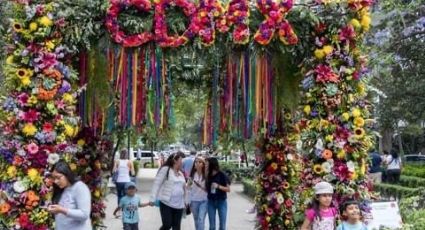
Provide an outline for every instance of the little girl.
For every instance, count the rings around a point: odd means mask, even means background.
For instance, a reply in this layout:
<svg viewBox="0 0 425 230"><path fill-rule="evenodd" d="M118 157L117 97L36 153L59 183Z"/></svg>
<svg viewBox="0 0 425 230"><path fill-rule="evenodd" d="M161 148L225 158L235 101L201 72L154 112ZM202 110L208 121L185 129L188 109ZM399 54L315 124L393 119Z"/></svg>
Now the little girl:
<svg viewBox="0 0 425 230"><path fill-rule="evenodd" d="M333 189L332 185L327 182L318 182L314 187L315 197L312 203L305 213L305 219L302 226L301 225L301 230L335 230L335 223L338 213L336 208L331 206L332 203Z"/></svg>

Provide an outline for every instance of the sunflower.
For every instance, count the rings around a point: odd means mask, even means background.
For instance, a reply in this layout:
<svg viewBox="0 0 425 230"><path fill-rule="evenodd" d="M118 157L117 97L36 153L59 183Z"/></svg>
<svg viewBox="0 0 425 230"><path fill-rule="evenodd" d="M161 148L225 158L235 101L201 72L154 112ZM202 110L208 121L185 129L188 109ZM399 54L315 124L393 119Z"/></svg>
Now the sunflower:
<svg viewBox="0 0 425 230"><path fill-rule="evenodd" d="M320 175L321 174L323 173L323 169L321 165L319 164L315 164L313 167L313 172Z"/></svg>
<svg viewBox="0 0 425 230"><path fill-rule="evenodd" d="M28 75L28 73L27 69L21 68L20 68L16 71L16 75L21 78Z"/></svg>
<svg viewBox="0 0 425 230"><path fill-rule="evenodd" d="M290 186L290 184L288 182L284 182L282 186L284 189L288 189Z"/></svg>
<svg viewBox="0 0 425 230"><path fill-rule="evenodd" d="M364 129L362 128L356 128L354 131L354 137L358 139L360 139L364 137L365 133Z"/></svg>
<svg viewBox="0 0 425 230"><path fill-rule="evenodd" d="M16 33L17 32L22 32L23 31L23 27L21 23L15 22L14 22L12 26Z"/></svg>

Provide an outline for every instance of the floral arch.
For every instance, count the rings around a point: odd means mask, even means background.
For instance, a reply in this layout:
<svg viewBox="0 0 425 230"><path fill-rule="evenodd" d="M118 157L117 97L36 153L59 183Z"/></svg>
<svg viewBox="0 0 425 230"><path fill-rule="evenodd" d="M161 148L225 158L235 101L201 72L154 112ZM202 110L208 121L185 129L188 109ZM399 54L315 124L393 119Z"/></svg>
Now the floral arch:
<svg viewBox="0 0 425 230"><path fill-rule="evenodd" d="M194 2L187 0L144 0L52 1L20 0L10 2L8 6L12 11L8 36L7 57L4 72L8 93L3 102L2 136L0 150L1 184L0 220L7 229L52 229L52 219L42 206L47 205L51 197L50 189L52 181L46 176L51 166L60 158L64 158L89 186L93 196L92 217L95 228L102 228L103 206L102 172L107 166L105 157L113 146L103 135L115 125L139 127L148 124L166 130L172 115L170 83L173 76L171 59L188 47L200 57L205 56L213 60L205 80L211 84L211 99L207 108L204 123L204 142L215 143L218 132L234 132L244 138L256 135L262 138L261 146L265 160L257 182L258 225L263 229L293 229L297 224L313 184L319 180L328 180L336 186L338 203L349 197L365 201L369 198L369 189L366 182L367 152L374 140L368 131L371 125L370 105L366 99L367 59L361 49L363 34L369 30L371 19L369 13L372 0L259 1L235 0L228 2L209 0ZM111 40L107 48L98 48L97 43L108 36ZM108 95L107 100L96 95ZM175 24L183 24L175 30ZM93 84L106 86L95 88ZM293 103L297 97L300 103Z"/></svg>

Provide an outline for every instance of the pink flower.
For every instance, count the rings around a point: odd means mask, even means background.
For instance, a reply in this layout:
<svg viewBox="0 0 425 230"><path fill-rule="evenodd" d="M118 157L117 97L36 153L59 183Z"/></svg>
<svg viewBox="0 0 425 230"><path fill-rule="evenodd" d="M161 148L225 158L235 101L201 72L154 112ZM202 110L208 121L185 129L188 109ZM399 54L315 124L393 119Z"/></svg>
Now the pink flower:
<svg viewBox="0 0 425 230"><path fill-rule="evenodd" d="M352 25L348 25L340 30L339 35L339 39L340 41L344 41L348 40L349 41L354 40L354 39L356 36L356 34L353 26Z"/></svg>
<svg viewBox="0 0 425 230"><path fill-rule="evenodd" d="M27 151L31 154L36 154L39 150L39 148L37 144L33 143L32 143L28 145L27 146Z"/></svg>
<svg viewBox="0 0 425 230"><path fill-rule="evenodd" d="M25 106L27 103L29 98L27 94L25 93L20 93L22 94L18 95L17 100L18 98L18 102L21 106Z"/></svg>
<svg viewBox="0 0 425 230"><path fill-rule="evenodd" d="M37 121L39 116L39 112L35 111L37 110L31 109L30 110L24 113L23 119L24 121L32 123L32 122Z"/></svg>
<svg viewBox="0 0 425 230"><path fill-rule="evenodd" d="M316 81L319 82L324 83L331 82L335 83L339 82L339 76L335 73L333 71L331 67L323 64L319 64L314 71L317 75L316 76Z"/></svg>

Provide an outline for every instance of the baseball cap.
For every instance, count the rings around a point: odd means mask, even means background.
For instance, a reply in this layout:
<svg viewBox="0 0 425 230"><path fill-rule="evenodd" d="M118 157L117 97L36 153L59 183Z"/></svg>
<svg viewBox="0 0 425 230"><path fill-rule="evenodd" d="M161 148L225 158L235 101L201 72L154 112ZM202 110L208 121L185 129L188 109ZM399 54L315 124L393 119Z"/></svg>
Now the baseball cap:
<svg viewBox="0 0 425 230"><path fill-rule="evenodd" d="M317 183L314 187L314 191L316 195L323 194L333 194L333 187L330 183L322 181L322 182Z"/></svg>
<svg viewBox="0 0 425 230"><path fill-rule="evenodd" d="M125 184L125 188L126 190L130 188L136 188L136 186L134 182L129 182Z"/></svg>

